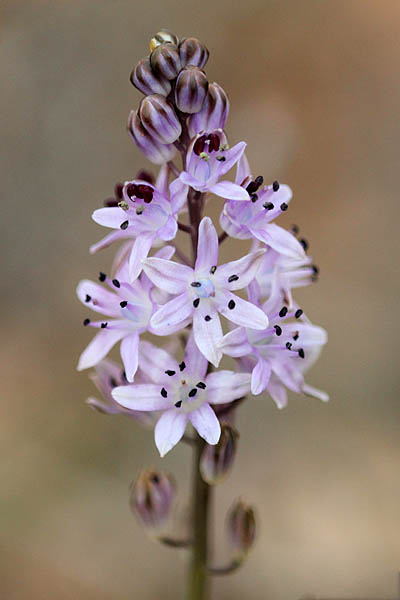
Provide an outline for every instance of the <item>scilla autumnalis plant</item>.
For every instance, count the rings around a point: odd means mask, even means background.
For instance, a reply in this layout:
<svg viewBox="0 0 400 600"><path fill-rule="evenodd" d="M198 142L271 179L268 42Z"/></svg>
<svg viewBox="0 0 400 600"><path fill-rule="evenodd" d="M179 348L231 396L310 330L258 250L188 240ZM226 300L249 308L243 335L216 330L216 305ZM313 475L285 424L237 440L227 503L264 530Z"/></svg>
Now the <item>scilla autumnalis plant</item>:
<svg viewBox="0 0 400 600"><path fill-rule="evenodd" d="M210 53L196 38L180 39L163 29L150 41L150 55L140 61L132 71L131 82L143 95L137 111L130 112L127 132L148 160L161 166L157 178L143 171L123 184L116 184L114 196L93 213L93 220L110 231L90 249L92 253L121 241L110 275L99 273L100 282L80 281L76 293L85 307L100 315L100 320L85 318L84 325L97 331L79 359L78 370L95 368L92 378L103 399L91 398L87 402L101 413L124 415L153 430L156 445L162 458L181 441L192 447L194 458L190 529L183 538L166 532L177 488L171 475L153 468L144 469L131 489L130 506L145 528L161 542L175 548L185 548L191 554L186 599L202 600L208 597L210 576L229 574L242 564L253 544L256 531L254 508L241 499L234 502L227 516L227 537L231 553L224 566L212 565L209 553L209 511L213 488L227 475L234 461L239 436L234 424L238 405L245 403L250 408L255 396L271 397L279 409L287 405L287 390L327 401L329 396L305 383L304 374L316 360L327 338L325 331L312 323L293 297L293 289L316 282L318 270L307 253L307 241L298 238L298 227L288 231L277 224L279 216L288 209L292 196L291 188L276 181L266 185L262 176L253 176L245 154L246 142L229 144L224 130L229 112L229 99L219 84L209 82L204 70ZM251 251L239 259L223 263L219 256L219 246L228 238L253 241ZM218 227L207 214L207 201L211 195L223 199ZM180 229L191 241L191 257L186 256L175 241ZM122 363L113 363L106 355L118 344ZM234 358L235 370L219 368L224 355ZM225 177L233 170L234 182Z"/></svg>

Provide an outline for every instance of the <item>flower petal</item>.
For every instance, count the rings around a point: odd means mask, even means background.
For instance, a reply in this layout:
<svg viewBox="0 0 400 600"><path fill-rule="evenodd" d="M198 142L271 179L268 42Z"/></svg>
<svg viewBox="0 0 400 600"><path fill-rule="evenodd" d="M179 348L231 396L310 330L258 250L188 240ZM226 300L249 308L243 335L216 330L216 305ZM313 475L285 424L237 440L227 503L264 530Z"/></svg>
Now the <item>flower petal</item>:
<svg viewBox="0 0 400 600"><path fill-rule="evenodd" d="M166 409L170 407L171 403L170 399L164 397L160 394L161 389L159 385L149 384L131 384L117 387L112 390L112 396L117 403L130 410L143 411L154 411Z"/></svg>
<svg viewBox="0 0 400 600"><path fill-rule="evenodd" d="M179 369L177 361L165 350L154 345L147 341L142 341L139 348L139 365L142 372L153 381L157 383L168 377L165 373L166 370L173 370L177 372Z"/></svg>
<svg viewBox="0 0 400 600"><path fill-rule="evenodd" d="M95 366L98 362L104 358L115 344L127 334L126 329L105 329L98 332L80 356L77 369L79 371Z"/></svg>
<svg viewBox="0 0 400 600"><path fill-rule="evenodd" d="M179 178L181 182L188 186L192 187L193 189L197 189L199 185L199 181L196 178L186 171L182 171L184 172L181 172Z"/></svg>
<svg viewBox="0 0 400 600"><path fill-rule="evenodd" d="M221 341L220 346L223 352L229 356L234 357L239 357L248 355L252 353L253 349L248 340L245 328L241 327L238 327L226 334Z"/></svg>
<svg viewBox="0 0 400 600"><path fill-rule="evenodd" d="M275 377L271 377L267 387L267 390L270 395L279 409L283 409L287 405L288 401L287 396L287 391L283 384Z"/></svg>
<svg viewBox="0 0 400 600"><path fill-rule="evenodd" d="M221 431L220 423L213 410L208 403L204 403L202 406L188 415L193 426L201 437L210 445L214 445L218 443L220 437Z"/></svg>
<svg viewBox="0 0 400 600"><path fill-rule="evenodd" d="M183 328L185 322L189 318L194 310L187 292L184 293L177 296L158 309L151 319L150 324L156 333L160 330L160 335L167 335Z"/></svg>
<svg viewBox="0 0 400 600"><path fill-rule="evenodd" d="M183 435L187 424L188 419L187 414L174 408L167 411L161 416L156 425L155 430L155 442L162 458L179 442Z"/></svg>
<svg viewBox="0 0 400 600"><path fill-rule="evenodd" d="M132 283L139 275L142 270L143 266L143 262L142 261L146 259L156 236L153 232L148 232L138 236L135 241L133 245L129 260L129 279Z"/></svg>
<svg viewBox="0 0 400 600"><path fill-rule="evenodd" d="M139 333L135 332L132 334L127 336L122 340L120 349L121 357L123 362L127 380L131 383L134 379L134 376L137 370L138 364Z"/></svg>
<svg viewBox="0 0 400 600"><path fill-rule="evenodd" d="M251 178L251 172L249 164L245 153L243 153L237 164L237 167L235 181L236 184L241 185L247 183Z"/></svg>
<svg viewBox="0 0 400 600"><path fill-rule="evenodd" d="M153 283L158 287L172 294L179 294L188 290L188 286L193 279L193 269L185 265L180 264L173 261L153 257L143 261L143 268L146 274Z"/></svg>
<svg viewBox="0 0 400 600"><path fill-rule="evenodd" d="M170 184L169 189L171 206L173 214L177 213L183 209L187 199L188 189L188 185L183 182L179 177Z"/></svg>
<svg viewBox="0 0 400 600"><path fill-rule="evenodd" d="M313 397L322 401L323 402L328 402L329 400L329 395L325 392L316 388L313 387L306 384L304 384L302 390L302 391L305 395Z"/></svg>
<svg viewBox="0 0 400 600"><path fill-rule="evenodd" d="M193 330L195 343L204 356L217 368L222 357L222 353L219 347L219 344L223 335L220 320L216 309L213 302L207 299L201 299L199 306L194 310L193 317Z"/></svg>
<svg viewBox="0 0 400 600"><path fill-rule="evenodd" d="M202 380L206 374L208 365L208 361L200 351L197 346L194 340L194 336L192 331L187 342L185 356L186 372L190 374L199 378L199 380Z"/></svg>
<svg viewBox="0 0 400 600"><path fill-rule="evenodd" d="M218 264L218 235L210 217L204 217L199 225L198 238L197 258L195 265L195 271L205 270L209 271L211 267Z"/></svg>
<svg viewBox="0 0 400 600"><path fill-rule="evenodd" d="M106 248L112 244L113 242L132 237L130 231L122 230L119 229L108 234L103 238L94 244L90 246L89 251L91 255L102 249Z"/></svg>
<svg viewBox="0 0 400 600"><path fill-rule="evenodd" d="M218 293L218 311L229 320L238 325L248 328L261 330L268 328L268 317L262 310L253 304L227 291Z"/></svg>
<svg viewBox="0 0 400 600"><path fill-rule="evenodd" d="M232 291L244 288L254 279L262 262L263 256L265 253L265 249L260 249L255 252L249 254L238 260L232 261L220 266L216 271L214 277L220 285ZM229 281L232 275L238 277L233 281Z"/></svg>
<svg viewBox="0 0 400 600"><path fill-rule="evenodd" d="M178 228L176 219L172 216L169 216L165 224L158 230L158 237L164 241L168 241L174 239L176 235Z"/></svg>
<svg viewBox="0 0 400 600"><path fill-rule="evenodd" d="M108 316L119 317L120 315L119 298L113 293L96 283L89 280L82 280L78 285L76 290L78 298L84 305L97 312Z"/></svg>
<svg viewBox="0 0 400 600"><path fill-rule="evenodd" d="M261 393L266 387L269 381L271 374L271 367L270 362L265 360L260 357L257 363L252 372L251 383L251 390L252 394L257 395Z"/></svg>
<svg viewBox="0 0 400 600"><path fill-rule="evenodd" d="M224 404L240 398L244 396L250 392L251 382L251 375L248 373L238 373L228 370L219 370L208 375L206 379L207 391L207 399L212 404Z"/></svg>
<svg viewBox="0 0 400 600"><path fill-rule="evenodd" d="M227 181L221 181L223 182L216 183L210 186L208 189L211 193L228 200L245 201L251 201L248 192L242 187L234 183Z"/></svg>
<svg viewBox="0 0 400 600"><path fill-rule="evenodd" d="M244 152L246 147L246 143L242 141L238 143L234 146L228 150L223 152L225 160L218 163L218 171L219 177L227 173L240 159Z"/></svg>
<svg viewBox="0 0 400 600"><path fill-rule="evenodd" d="M126 220L126 216L124 219L125 212L119 207L106 207L99 209L95 210L92 215L92 219L97 223L103 226L108 227L115 229L119 229L121 224Z"/></svg>
<svg viewBox="0 0 400 600"><path fill-rule="evenodd" d="M264 226L259 228L251 227L250 232L258 239L278 252L287 256L298 259L305 259L306 257L303 246L299 242L291 233L280 227L275 224L265 224Z"/></svg>

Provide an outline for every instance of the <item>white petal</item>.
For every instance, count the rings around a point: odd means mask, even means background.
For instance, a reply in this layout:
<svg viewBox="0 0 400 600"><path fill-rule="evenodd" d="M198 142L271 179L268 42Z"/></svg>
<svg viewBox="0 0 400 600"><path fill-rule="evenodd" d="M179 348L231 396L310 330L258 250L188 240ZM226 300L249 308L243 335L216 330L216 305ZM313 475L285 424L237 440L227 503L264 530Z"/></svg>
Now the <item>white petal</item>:
<svg viewBox="0 0 400 600"><path fill-rule="evenodd" d="M232 357L238 357L245 356L252 353L253 349L248 340L246 332L246 329L242 327L238 327L231 331L226 334L223 338L220 344L220 347L225 354Z"/></svg>
<svg viewBox="0 0 400 600"><path fill-rule="evenodd" d="M169 408L171 405L171 401L168 397L164 398L161 394L161 386L152 384L133 384L129 385L116 387L112 391L112 396L116 402L127 409L139 411L155 411Z"/></svg>
<svg viewBox="0 0 400 600"><path fill-rule="evenodd" d="M155 285L168 292L174 294L179 294L189 289L188 286L193 279L193 269L187 266L168 260L153 257L143 261L143 268L146 274Z"/></svg>
<svg viewBox="0 0 400 600"><path fill-rule="evenodd" d="M251 390L252 394L257 395L264 391L269 381L271 374L271 367L270 362L263 359L259 358L257 363L252 372L251 385Z"/></svg>
<svg viewBox="0 0 400 600"><path fill-rule="evenodd" d="M241 289L247 286L254 279L261 264L266 249L260 249L255 252L248 254L241 259L229 262L217 268L214 276L217 282L231 291ZM229 278L235 275L239 278L235 281L229 282Z"/></svg>
<svg viewBox="0 0 400 600"><path fill-rule="evenodd" d="M223 336L222 329L219 317L214 305L209 299L201 299L198 307L193 311L193 328L194 338L197 346L207 360L217 367L222 357L222 353L219 347L219 344Z"/></svg>
<svg viewBox="0 0 400 600"><path fill-rule="evenodd" d="M217 444L219 440L221 432L220 424L213 410L208 403L204 403L201 407L189 414L189 418L193 426L197 431L198 433L208 444L213 445Z"/></svg>
<svg viewBox="0 0 400 600"><path fill-rule="evenodd" d="M141 371L153 381L156 383L166 378L165 371L168 370L173 370L177 372L179 368L176 360L165 350L154 345L145 340L141 342L139 350L139 363Z"/></svg>
<svg viewBox="0 0 400 600"><path fill-rule="evenodd" d="M105 357L114 345L122 338L126 335L126 330L122 329L105 329L98 332L83 352L80 357L77 369L80 371L94 366Z"/></svg>
<svg viewBox="0 0 400 600"><path fill-rule="evenodd" d="M236 324L247 328L265 330L268 326L268 317L262 310L253 304L229 292L225 292L218 295L218 311L229 320ZM233 308L229 308L230 304Z"/></svg>
<svg viewBox="0 0 400 600"><path fill-rule="evenodd" d="M180 441L184 433L188 419L187 414L178 409L174 408L165 412L160 418L155 427L155 442L162 458L164 456Z"/></svg>
<svg viewBox="0 0 400 600"><path fill-rule="evenodd" d="M121 355L125 370L127 380L131 383L134 379L134 376L136 373L138 365L138 356L139 338L139 334L136 332L132 334L127 336L122 340L120 349Z"/></svg>
<svg viewBox="0 0 400 600"><path fill-rule="evenodd" d="M159 335L167 335L184 327L186 322L191 316L194 310L190 299L186 292L174 298L158 309L151 319L150 324L156 334L160 331Z"/></svg>
<svg viewBox="0 0 400 600"><path fill-rule="evenodd" d="M224 404L240 398L244 396L250 392L251 380L251 375L248 373L238 373L226 370L221 370L209 374L206 379L207 391L207 399L212 404Z"/></svg>
<svg viewBox="0 0 400 600"><path fill-rule="evenodd" d="M212 266L216 266L218 263L218 235L210 217L204 217L199 225L197 257L195 265L195 271L199 271L204 269L209 270Z"/></svg>

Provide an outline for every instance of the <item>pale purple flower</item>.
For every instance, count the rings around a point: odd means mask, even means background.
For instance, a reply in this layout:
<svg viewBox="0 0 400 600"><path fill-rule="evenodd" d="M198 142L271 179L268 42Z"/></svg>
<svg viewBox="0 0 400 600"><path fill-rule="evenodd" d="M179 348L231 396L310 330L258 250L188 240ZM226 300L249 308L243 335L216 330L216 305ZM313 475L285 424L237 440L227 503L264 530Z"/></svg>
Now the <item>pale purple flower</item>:
<svg viewBox="0 0 400 600"><path fill-rule="evenodd" d="M247 286L254 279L265 251L261 249L240 259L218 266L218 235L210 218L204 217L200 223L196 263L194 268L171 261L153 257L144 261L144 271L156 286L176 296L158 309L151 319L151 325L155 331L160 330L170 334L183 328L193 320L194 339L201 352L213 365L218 366L222 355L219 344L223 334L218 312L235 324L256 329L265 329L268 325L268 318L262 310L256 306L232 293Z"/></svg>
<svg viewBox="0 0 400 600"><path fill-rule="evenodd" d="M329 398L325 393L308 386L304 381L303 373L314 363L327 339L326 331L320 327L313 325L304 319L303 311L299 308L289 309L284 303L280 290L277 286L273 291L270 298L261 306L269 318L269 327L263 330L255 330L250 328L240 327L233 330L224 336L220 346L224 353L235 358L242 358L242 367L246 370L252 370L251 391L254 395L258 395L266 389L281 409L287 402L286 388L298 393L304 393L318 398L326 402ZM249 287L249 297L255 304L259 304L259 289L255 280Z"/></svg>
<svg viewBox="0 0 400 600"><path fill-rule="evenodd" d="M182 208L187 196L187 186L176 178L168 187L168 171L166 167L162 171L156 187L145 180L136 180L125 183L123 190L123 199L117 207L106 207L94 211L92 218L96 223L116 230L90 248L92 253L111 244L112 242L129 238L135 239L129 260L129 281L135 281L142 269L142 260L146 258L152 246L157 243L174 239L177 231L177 215Z"/></svg>
<svg viewBox="0 0 400 600"><path fill-rule="evenodd" d="M217 416L211 406L231 402L245 395L250 390L250 374L225 370L217 371L207 375L207 361L197 348L191 335L188 341L184 360L180 363L166 351L147 342L142 343L140 349L140 367L153 383L127 385L115 388L112 393L115 400L125 408L137 411L163 411L155 429L155 443L162 457L180 441L189 422L196 429L199 435L209 444L215 445L219 440L221 429Z"/></svg>
<svg viewBox="0 0 400 600"><path fill-rule="evenodd" d="M249 201L249 196L245 189L235 183L227 181L219 181L238 161L242 155L246 146L245 142L240 142L232 148L228 148L226 137L222 129L217 129L210 132L201 132L192 139L186 155L186 170L180 174L180 180L194 189L201 192L210 192L221 197L238 201Z"/></svg>

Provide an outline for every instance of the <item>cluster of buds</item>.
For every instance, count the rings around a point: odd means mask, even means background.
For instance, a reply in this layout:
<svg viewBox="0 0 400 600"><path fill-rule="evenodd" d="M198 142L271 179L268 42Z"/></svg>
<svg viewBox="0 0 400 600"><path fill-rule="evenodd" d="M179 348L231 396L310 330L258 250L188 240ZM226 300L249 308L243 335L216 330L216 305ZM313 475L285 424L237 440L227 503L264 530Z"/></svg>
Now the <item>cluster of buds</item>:
<svg viewBox="0 0 400 600"><path fill-rule="evenodd" d="M103 270L96 281L81 280L76 293L84 306L101 315L100 320L85 318L83 324L97 332L79 359L78 369L95 368L94 382L104 399L89 398L89 404L101 413L125 415L154 430L155 444L162 458L182 440L192 445L204 444L198 466L198 477L202 476L205 485L216 485L230 472L236 455L238 434L233 425L239 403L251 411L255 396L270 396L279 409L287 405L289 391L327 401L328 395L305 382L305 373L316 361L327 338L325 330L313 324L292 295L297 288L316 282L319 271L307 253L308 244L295 225L288 232L275 222L288 209L292 196L291 188L274 180L267 184L262 175L253 175L245 154L246 144L243 140L230 147L224 130L230 108L227 96L218 83L209 83L203 70L210 53L197 38L178 39L174 34L162 30L151 39L149 56L141 60L131 73L131 82L144 95L137 111L130 112L128 128L133 141L149 160L162 166L156 178L144 171L115 186L114 195L92 214L95 222L111 231L91 248L91 253L122 241L108 276ZM161 527L170 513L176 487L169 475L147 468L132 487L131 508L149 531ZM254 509L238 500L228 515L228 527L234 563L238 565L252 545L255 537ZM251 251L239 259L219 264L219 246L227 239L252 241ZM218 232L210 217L203 214L209 194L222 198ZM176 243L178 229L190 236L193 257L188 257ZM106 356L119 343L121 364L112 363ZM219 368L225 354L236 361L236 369ZM175 154L180 153L183 169L174 162ZM236 173L230 180L225 177L234 168Z"/></svg>
<svg viewBox="0 0 400 600"><path fill-rule="evenodd" d="M209 57L208 49L198 40L192 37L179 40L177 36L166 30L162 30L152 38L150 45L150 55L139 62L132 71L130 81L144 96L139 105L138 110L130 113L128 121L128 131L136 144L149 160L156 164L161 164L173 159L176 152L176 143L183 134L185 139L203 130L212 130L225 125L229 109L228 97L218 84L209 82L203 69Z"/></svg>

